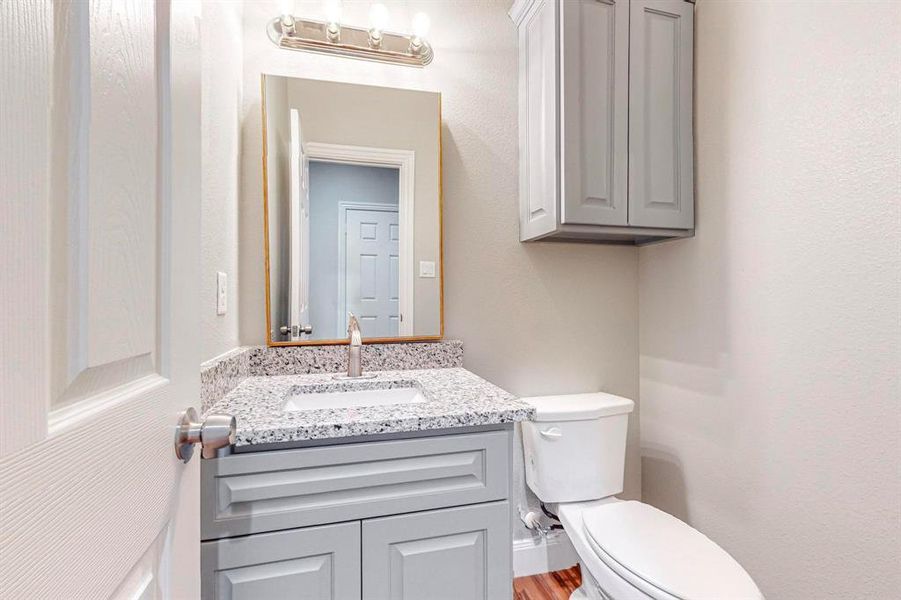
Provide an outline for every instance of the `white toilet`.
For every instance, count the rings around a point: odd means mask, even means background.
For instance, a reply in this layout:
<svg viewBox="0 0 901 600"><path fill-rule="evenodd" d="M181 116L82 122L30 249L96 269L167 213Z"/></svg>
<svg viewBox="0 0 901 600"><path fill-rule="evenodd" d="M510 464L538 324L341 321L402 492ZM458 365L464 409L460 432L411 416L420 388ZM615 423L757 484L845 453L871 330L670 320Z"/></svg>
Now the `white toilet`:
<svg viewBox="0 0 901 600"><path fill-rule="evenodd" d="M745 570L725 551L704 535L673 516L640 502L619 500L612 495L622 492L628 417L635 405L631 400L603 393L523 398L537 410L535 420L522 423L527 483L540 500L554 508L579 556L583 583L572 595L572 599L607 599L704 600L763 599L762 594Z"/></svg>

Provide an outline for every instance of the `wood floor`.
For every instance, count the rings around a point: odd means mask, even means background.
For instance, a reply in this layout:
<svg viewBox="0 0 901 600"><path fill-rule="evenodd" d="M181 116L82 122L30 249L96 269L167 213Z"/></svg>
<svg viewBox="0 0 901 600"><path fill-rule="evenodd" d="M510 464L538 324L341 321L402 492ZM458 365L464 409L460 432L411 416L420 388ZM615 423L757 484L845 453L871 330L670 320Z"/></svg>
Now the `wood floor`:
<svg viewBox="0 0 901 600"><path fill-rule="evenodd" d="M576 565L570 569L526 577L514 578L513 584L514 590L514 600L568 600L571 593L581 585L580 567Z"/></svg>

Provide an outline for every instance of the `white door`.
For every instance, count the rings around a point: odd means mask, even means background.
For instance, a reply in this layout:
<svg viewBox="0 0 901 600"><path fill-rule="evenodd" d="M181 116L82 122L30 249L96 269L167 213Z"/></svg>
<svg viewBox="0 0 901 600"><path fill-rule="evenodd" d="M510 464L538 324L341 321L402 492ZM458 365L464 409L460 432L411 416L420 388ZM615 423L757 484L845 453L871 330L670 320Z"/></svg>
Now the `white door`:
<svg viewBox="0 0 901 600"><path fill-rule="evenodd" d="M291 149L290 154L290 225L289 229L290 251L289 318L292 340L302 340L302 333L295 326L302 328L310 323L309 307L310 251L309 178L309 161L304 149L303 132L299 111L291 108L290 114Z"/></svg>
<svg viewBox="0 0 901 600"><path fill-rule="evenodd" d="M0 1L0 184L3 198L0 222L0 512L0 597L14 599L136 598L196 598L199 594L198 457L185 466L174 455L173 436L177 413L199 399L199 324L196 283L199 275L200 189L200 96L199 3L143 0L41 1Z"/></svg>
<svg viewBox="0 0 901 600"><path fill-rule="evenodd" d="M346 325L346 312L351 312L358 317L364 337L369 338L393 337L398 335L399 325L399 235L398 212L396 207L375 208L357 208L345 206L345 261L346 303L345 318L338 321Z"/></svg>

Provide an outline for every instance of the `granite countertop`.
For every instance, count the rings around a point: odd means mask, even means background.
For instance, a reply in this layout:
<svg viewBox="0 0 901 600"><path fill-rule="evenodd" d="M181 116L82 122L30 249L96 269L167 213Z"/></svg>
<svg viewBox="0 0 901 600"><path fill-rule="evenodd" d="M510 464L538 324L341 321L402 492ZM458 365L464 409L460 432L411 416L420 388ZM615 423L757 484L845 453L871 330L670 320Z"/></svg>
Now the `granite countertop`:
<svg viewBox="0 0 901 600"><path fill-rule="evenodd" d="M247 377L207 411L235 415L237 423L236 447L359 436L509 423L531 419L534 415L534 409L507 392L462 368L429 369L375 372L375 378L358 380L339 380L332 374L314 374ZM282 408L290 394L301 392L325 392L398 388L416 387L425 398L424 402L359 407L286 411Z"/></svg>

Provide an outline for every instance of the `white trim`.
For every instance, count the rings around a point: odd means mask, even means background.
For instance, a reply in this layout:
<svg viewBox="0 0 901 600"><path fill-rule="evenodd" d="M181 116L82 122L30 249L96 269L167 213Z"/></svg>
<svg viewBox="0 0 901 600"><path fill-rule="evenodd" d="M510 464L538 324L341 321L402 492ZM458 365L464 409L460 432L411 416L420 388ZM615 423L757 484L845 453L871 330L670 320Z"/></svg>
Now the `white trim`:
<svg viewBox="0 0 901 600"><path fill-rule="evenodd" d="M402 317L399 327L398 336L412 336L414 321L414 284L415 278L414 259L415 171L415 152L411 150L380 148L313 142L306 142L303 147L308 160L365 166L375 166L397 168L399 172L398 218L400 230L399 253L399 311Z"/></svg>
<svg viewBox="0 0 901 600"><path fill-rule="evenodd" d="M561 570L569 568L579 562L579 558L566 533L558 530L550 533L546 538L530 538L513 541L513 571L515 577L521 577Z"/></svg>
<svg viewBox="0 0 901 600"><path fill-rule="evenodd" d="M338 277L337 312L337 338L344 337L346 333L347 313L346 286L346 226L348 210L361 210L399 213L398 205L379 203L347 202L339 202L338 207ZM404 321L399 321L399 334L400 326Z"/></svg>
<svg viewBox="0 0 901 600"><path fill-rule="evenodd" d="M301 315L307 309L305 304L309 273L305 272L302 251L302 244L308 232L304 231L302 197L307 185L303 161L303 145L300 114L296 108L291 108L289 113L290 119L289 197L289 267L290 271L289 282L288 324L291 331L289 336L292 342L301 339L301 334L294 335L293 325L304 326Z"/></svg>

